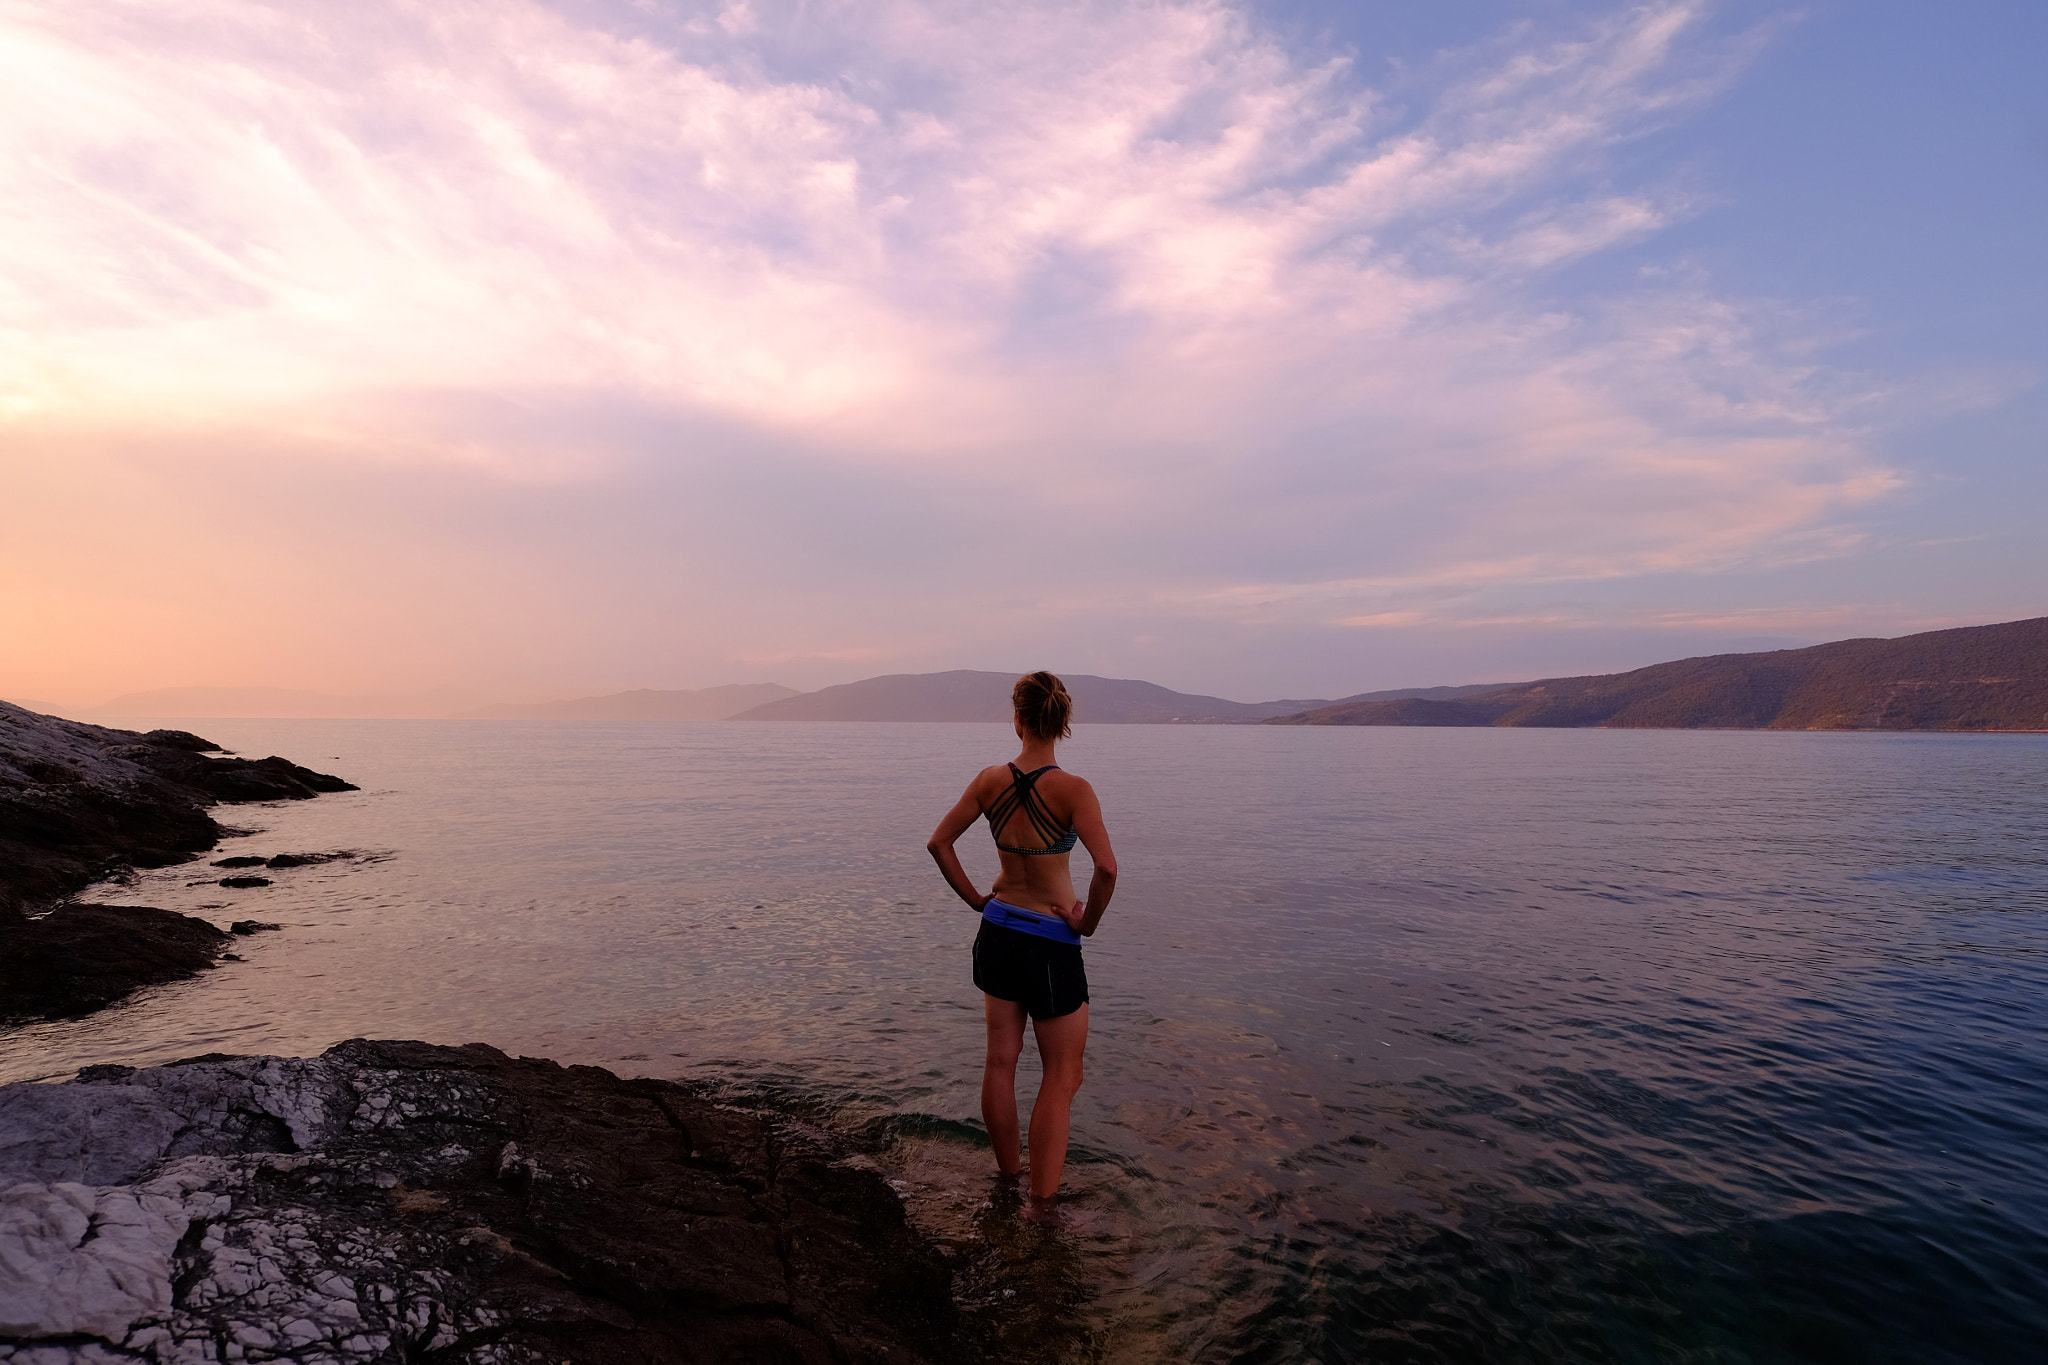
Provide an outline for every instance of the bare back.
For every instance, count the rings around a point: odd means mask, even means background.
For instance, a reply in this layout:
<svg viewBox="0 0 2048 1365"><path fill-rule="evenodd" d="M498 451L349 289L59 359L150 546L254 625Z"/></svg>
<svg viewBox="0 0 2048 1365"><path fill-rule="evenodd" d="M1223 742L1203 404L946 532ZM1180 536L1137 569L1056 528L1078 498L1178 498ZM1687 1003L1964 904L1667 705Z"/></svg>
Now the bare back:
<svg viewBox="0 0 2048 1365"><path fill-rule="evenodd" d="M993 811L1002 823L991 831L998 846L1002 868L991 888L999 898L1024 908L1057 915L1076 900L1069 862L1080 809L1095 804L1089 783L1055 767L1024 774L1013 763L983 769L970 788L985 821Z"/></svg>
<svg viewBox="0 0 2048 1365"><path fill-rule="evenodd" d="M942 819L926 846L955 892L972 907L983 909L985 900L966 873L952 845L979 823L989 823L1002 865L990 893L1019 908L1065 919L1083 936L1091 935L1107 905L1116 877L1116 863L1095 791L1087 781L1057 768L1051 744L1027 744L1014 762L981 769ZM1076 898L1069 857L1076 843L1085 848L1094 864L1087 903Z"/></svg>

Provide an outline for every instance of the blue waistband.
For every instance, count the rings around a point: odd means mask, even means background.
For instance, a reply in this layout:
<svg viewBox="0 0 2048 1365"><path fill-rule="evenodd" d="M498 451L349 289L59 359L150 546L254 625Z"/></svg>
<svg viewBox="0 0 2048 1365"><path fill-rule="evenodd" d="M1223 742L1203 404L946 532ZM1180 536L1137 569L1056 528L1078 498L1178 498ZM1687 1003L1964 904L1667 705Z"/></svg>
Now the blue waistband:
<svg viewBox="0 0 2048 1365"><path fill-rule="evenodd" d="M1063 943L1079 945L1082 937L1063 920L1054 916L1028 910L990 896L981 912L984 920L997 926L1033 934Z"/></svg>

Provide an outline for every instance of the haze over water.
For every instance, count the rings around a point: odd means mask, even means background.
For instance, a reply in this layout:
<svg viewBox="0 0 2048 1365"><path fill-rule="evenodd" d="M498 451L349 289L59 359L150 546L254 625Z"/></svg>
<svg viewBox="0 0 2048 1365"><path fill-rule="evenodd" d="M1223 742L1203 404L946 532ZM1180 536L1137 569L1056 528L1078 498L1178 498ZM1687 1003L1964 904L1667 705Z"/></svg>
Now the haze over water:
<svg viewBox="0 0 2048 1365"><path fill-rule="evenodd" d="M1081 727L1061 761L1098 785L1124 874L1112 912L1086 950L1093 996L1089 1075L1077 1105L1067 1229L1023 1229L992 1190L977 1119L981 1006L967 976L974 915L946 893L921 843L975 768L1013 752L1003 726L205 721L186 724L250 756L276 752L362 784L363 792L221 813L259 831L208 856L360 850L377 858L270 872L271 888L230 892L204 863L146 873L96 898L285 925L237 945L246 961L89 1018L0 1032L0 1079L61 1078L92 1062L157 1062L210 1051L312 1053L354 1035L469 1041L632 1073L715 1079L749 1098L897 1136L885 1162L921 1223L960 1254L962 1292L1049 1359L1484 1361L1992 1361L2048 1353L2048 1196L2037 1167L2048 1138L2048 737L1592 731ZM978 828L960 846L984 888L995 856Z"/></svg>

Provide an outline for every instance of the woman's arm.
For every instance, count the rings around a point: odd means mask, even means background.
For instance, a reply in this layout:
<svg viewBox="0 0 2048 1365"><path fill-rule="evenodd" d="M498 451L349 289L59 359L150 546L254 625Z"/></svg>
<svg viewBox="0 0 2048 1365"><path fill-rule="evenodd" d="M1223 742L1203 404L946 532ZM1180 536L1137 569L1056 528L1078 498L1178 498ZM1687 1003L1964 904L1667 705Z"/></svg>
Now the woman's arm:
<svg viewBox="0 0 2048 1365"><path fill-rule="evenodd" d="M1080 790L1075 803L1073 826L1094 863L1086 903L1077 902L1070 913L1062 917L1082 936L1092 936L1109 906L1118 874L1116 861L1103 820L1098 798L1087 781L1076 778Z"/></svg>
<svg viewBox="0 0 2048 1365"><path fill-rule="evenodd" d="M948 884L966 903L979 912L985 905L988 897L977 891L968 877L954 847L954 843L975 821L982 813L974 789L980 781L979 775L955 805L945 815L927 843L927 848Z"/></svg>

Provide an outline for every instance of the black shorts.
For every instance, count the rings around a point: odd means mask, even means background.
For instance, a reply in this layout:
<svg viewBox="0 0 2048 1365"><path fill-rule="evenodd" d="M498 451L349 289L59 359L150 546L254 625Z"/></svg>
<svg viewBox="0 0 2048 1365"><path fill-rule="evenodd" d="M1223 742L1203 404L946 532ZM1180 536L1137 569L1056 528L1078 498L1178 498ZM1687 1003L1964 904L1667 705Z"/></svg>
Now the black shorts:
<svg viewBox="0 0 2048 1365"><path fill-rule="evenodd" d="M983 920L973 946L973 983L987 995L1023 1004L1033 1021L1070 1015L1089 1000L1088 990L1080 945L1059 942L1034 934L998 926Z"/></svg>

